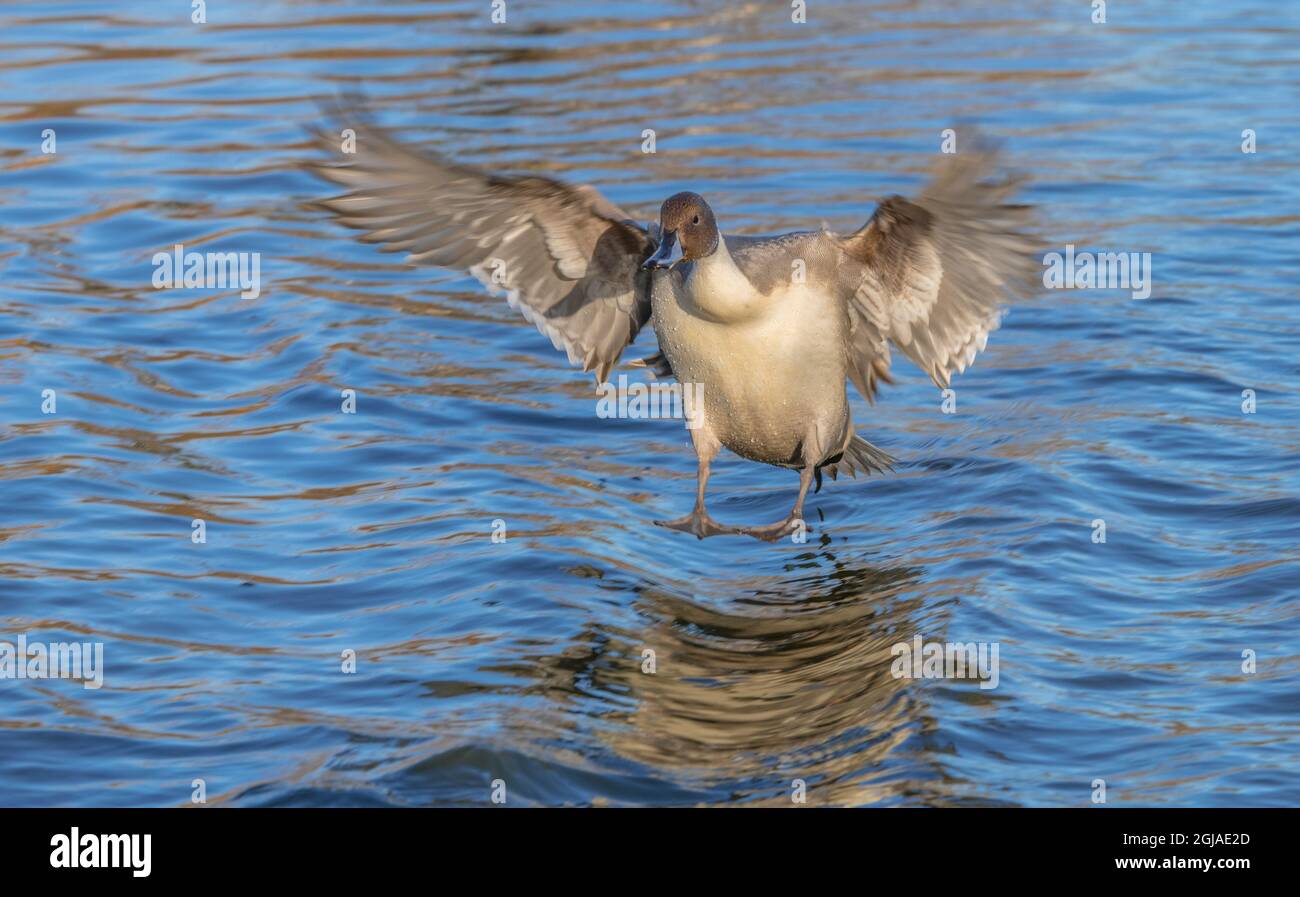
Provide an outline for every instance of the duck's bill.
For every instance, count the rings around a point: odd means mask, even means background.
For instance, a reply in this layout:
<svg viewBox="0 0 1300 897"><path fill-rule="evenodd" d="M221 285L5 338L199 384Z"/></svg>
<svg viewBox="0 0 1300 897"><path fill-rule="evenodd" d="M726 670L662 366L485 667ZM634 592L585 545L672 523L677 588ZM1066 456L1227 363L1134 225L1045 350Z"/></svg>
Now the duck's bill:
<svg viewBox="0 0 1300 897"><path fill-rule="evenodd" d="M671 268L683 259L675 231L666 231L656 252L643 262L642 267L646 269L663 268Z"/></svg>

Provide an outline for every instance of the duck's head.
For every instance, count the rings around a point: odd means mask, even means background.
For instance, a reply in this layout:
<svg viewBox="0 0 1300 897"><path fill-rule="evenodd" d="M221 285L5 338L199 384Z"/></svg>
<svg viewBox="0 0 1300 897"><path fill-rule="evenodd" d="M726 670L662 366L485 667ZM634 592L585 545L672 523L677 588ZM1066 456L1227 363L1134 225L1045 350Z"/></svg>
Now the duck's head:
<svg viewBox="0 0 1300 897"><path fill-rule="evenodd" d="M679 262L692 261L710 256L718 249L719 237L716 222L712 210L702 197L692 192L681 192L670 197L662 204L660 218L660 246L643 264L643 268L672 268Z"/></svg>

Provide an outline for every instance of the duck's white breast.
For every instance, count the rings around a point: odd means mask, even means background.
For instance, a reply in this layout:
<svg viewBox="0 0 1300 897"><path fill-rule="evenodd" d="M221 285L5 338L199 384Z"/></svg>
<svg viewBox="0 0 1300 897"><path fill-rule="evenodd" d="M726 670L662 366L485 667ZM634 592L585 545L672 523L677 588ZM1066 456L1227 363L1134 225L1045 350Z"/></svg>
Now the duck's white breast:
<svg viewBox="0 0 1300 897"><path fill-rule="evenodd" d="M683 293L680 276L666 273L656 276L652 299L654 323L660 344L679 382L702 384L706 425L724 445L742 456L770 463L789 463L814 426L828 444L840 438L847 423L845 331L848 319L837 298L803 284L783 286L760 298L751 315L734 320L711 320L700 313Z"/></svg>

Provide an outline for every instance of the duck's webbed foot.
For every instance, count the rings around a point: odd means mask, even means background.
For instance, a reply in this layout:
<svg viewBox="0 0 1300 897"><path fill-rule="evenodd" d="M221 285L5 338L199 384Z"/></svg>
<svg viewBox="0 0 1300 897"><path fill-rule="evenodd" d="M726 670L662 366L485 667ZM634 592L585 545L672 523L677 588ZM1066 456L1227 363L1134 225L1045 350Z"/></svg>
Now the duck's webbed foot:
<svg viewBox="0 0 1300 897"><path fill-rule="evenodd" d="M737 532L768 542L774 542L797 531L803 522L800 518L793 514L776 523L764 526L739 528ZM802 532L808 532L805 528Z"/></svg>
<svg viewBox="0 0 1300 897"><path fill-rule="evenodd" d="M803 507L808 489L816 474L816 469L812 464L801 469L800 480L800 487L797 499L790 513L782 520L774 524L758 527L744 527L739 530L742 534L749 535L764 541L774 542L784 537L799 533L802 537L809 531L803 517Z"/></svg>
<svg viewBox="0 0 1300 897"><path fill-rule="evenodd" d="M739 533L741 531L736 527L720 524L710 516L706 510L697 506L692 513L684 517L669 521L659 520L654 521L655 525L696 535L699 540L708 536Z"/></svg>

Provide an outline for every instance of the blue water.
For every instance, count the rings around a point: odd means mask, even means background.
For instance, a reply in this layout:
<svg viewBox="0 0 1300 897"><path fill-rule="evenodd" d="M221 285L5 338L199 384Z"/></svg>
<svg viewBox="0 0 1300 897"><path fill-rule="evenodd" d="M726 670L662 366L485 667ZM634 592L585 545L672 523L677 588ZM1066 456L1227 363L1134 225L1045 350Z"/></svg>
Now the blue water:
<svg viewBox="0 0 1300 897"><path fill-rule="evenodd" d="M201 778L209 804L488 804L498 779L510 804L789 804L798 778L811 805L1091 805L1103 779L1107 805L1294 805L1300 802L1300 325L1299 9L1275 2L1112 2L1101 25L1086 2L809 4L807 24L792 24L786 4L509 2L506 24L490 23L490 3L211 1L204 26L191 23L186 3L11 2L0 21L0 641L102 643L104 687L65 680L0 679L0 804L189 805ZM681 421L599 419L591 385L529 325L463 274L418 267L364 244L311 203L336 191L303 170L323 102L357 85L400 137L489 167L590 183L643 220L680 188L702 192L732 232L859 227L881 196L918 190L948 128L1000 138L1053 247L1152 253L1153 292L1054 290L1016 307L956 388L957 413L901 354L875 408L852 395L858 430L901 460L895 475L831 483L808 503L808 543L694 538L651 525L690 510L696 468ZM710 511L724 523L772 522L788 512L797 478L723 454L710 485ZM192 250L260 252L262 290L154 290L152 256L179 242ZM923 639L998 644L999 684L894 678L891 645ZM654 351L648 328L626 358ZM656 130L657 153L641 153L643 129ZM341 412L343 389L356 390L356 414Z"/></svg>

